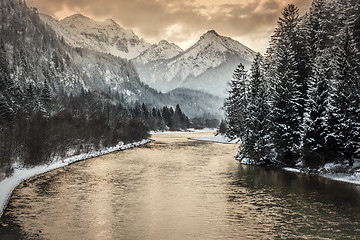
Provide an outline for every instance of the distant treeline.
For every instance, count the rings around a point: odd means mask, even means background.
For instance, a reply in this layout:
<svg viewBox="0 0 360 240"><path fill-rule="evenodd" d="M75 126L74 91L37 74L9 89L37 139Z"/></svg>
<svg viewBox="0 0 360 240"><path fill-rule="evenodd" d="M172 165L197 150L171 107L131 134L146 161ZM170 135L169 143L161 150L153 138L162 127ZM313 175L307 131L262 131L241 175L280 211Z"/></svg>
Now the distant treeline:
<svg viewBox="0 0 360 240"><path fill-rule="evenodd" d="M182 111L178 103L176 106L175 110L171 107L164 106L163 108L159 109L155 107L147 106L144 103L136 102L133 107L130 108L130 111L133 117L141 121L146 125L148 129L153 130L171 130L169 131L185 130L189 128L201 129L206 128L217 128L221 122L217 119L210 118L200 117L189 119Z"/></svg>
<svg viewBox="0 0 360 240"><path fill-rule="evenodd" d="M231 137L241 137L243 144L243 148L239 154L239 159L247 159L257 164L270 164L280 166L301 166L313 169L330 162L344 162L351 166L360 153L360 30L360 4L358 0L314 0L308 13L300 18L298 8L291 3L283 10L269 48L265 56L257 55L249 73L245 71L241 64L235 71L231 85L231 91L226 103L227 121L229 129L227 134Z"/></svg>

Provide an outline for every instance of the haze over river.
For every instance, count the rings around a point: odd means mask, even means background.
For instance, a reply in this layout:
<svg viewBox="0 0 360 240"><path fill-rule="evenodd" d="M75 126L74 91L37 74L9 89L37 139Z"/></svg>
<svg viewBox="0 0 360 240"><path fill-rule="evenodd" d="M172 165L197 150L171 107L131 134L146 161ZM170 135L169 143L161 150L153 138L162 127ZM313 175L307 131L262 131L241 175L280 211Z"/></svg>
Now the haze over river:
<svg viewBox="0 0 360 240"><path fill-rule="evenodd" d="M145 146L111 154L77 163L33 178L20 185L15 191L5 212L0 221L4 227L0 228L0 239L90 239L263 239L360 239L360 187L317 177L258 167L242 165L233 159L238 147L234 144L224 144L190 140L189 137L209 136L211 133L200 134L168 134L151 136L156 141Z"/></svg>

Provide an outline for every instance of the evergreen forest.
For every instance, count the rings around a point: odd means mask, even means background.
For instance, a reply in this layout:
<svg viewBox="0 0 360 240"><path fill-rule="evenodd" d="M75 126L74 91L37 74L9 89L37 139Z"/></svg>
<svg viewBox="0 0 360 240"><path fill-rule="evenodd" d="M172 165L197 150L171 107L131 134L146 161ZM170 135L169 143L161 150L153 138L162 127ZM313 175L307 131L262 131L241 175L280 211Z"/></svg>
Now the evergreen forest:
<svg viewBox="0 0 360 240"><path fill-rule="evenodd" d="M249 72L240 64L233 73L233 78L229 84L231 89L225 104L227 122L228 126L227 135L233 138L239 137L242 142L242 148L237 155L238 159L245 160L253 164L263 165L299 167L311 170L317 169L327 163L332 162L343 163L352 166L355 159L359 158L360 150L360 5L358 0L314 0L309 11L303 16L299 16L299 9L293 4L289 4L283 11L265 56L257 55Z"/></svg>

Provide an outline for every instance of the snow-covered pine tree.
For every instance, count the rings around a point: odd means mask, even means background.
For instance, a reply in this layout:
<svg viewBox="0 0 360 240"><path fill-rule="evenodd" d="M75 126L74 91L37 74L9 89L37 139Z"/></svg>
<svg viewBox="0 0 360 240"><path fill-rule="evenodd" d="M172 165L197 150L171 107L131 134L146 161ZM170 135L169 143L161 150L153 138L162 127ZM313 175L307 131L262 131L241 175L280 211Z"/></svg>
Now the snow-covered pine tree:
<svg viewBox="0 0 360 240"><path fill-rule="evenodd" d="M273 142L277 155L277 161L288 166L294 165L299 156L301 143L301 124L303 117L301 108L302 97L301 90L302 86L298 83L299 75L299 64L297 61L295 30L299 21L298 14L298 9L294 4L289 4L284 10L281 17L278 22L278 26L276 30L275 56L275 65L276 69L275 74L272 78L275 89L273 100L272 126Z"/></svg>
<svg viewBox="0 0 360 240"><path fill-rule="evenodd" d="M48 82L45 79L44 83L40 96L41 101L42 105L43 106L41 110L45 115L50 116L51 112L52 112L51 105L52 99L50 87Z"/></svg>
<svg viewBox="0 0 360 240"><path fill-rule="evenodd" d="M13 84L10 75L9 61L8 60L4 42L0 40L0 120L13 121L15 116L15 112L12 106Z"/></svg>
<svg viewBox="0 0 360 240"><path fill-rule="evenodd" d="M332 108L332 99L334 96L332 89L333 83L332 83L334 67L334 55L331 50L332 46L331 34L333 26L331 22L331 11L325 0L314 0L310 9L310 12L306 21L308 54L310 55L310 69L311 73L307 81L308 88L307 95L306 109L303 128L304 133L303 138L303 143L302 156L303 162L306 166L315 167L324 164L329 160L327 154L327 141L332 134L329 128L329 113Z"/></svg>
<svg viewBox="0 0 360 240"><path fill-rule="evenodd" d="M52 98L51 95L50 87L47 81L45 79L43 88L42 92L41 97L44 103L45 102L50 102Z"/></svg>
<svg viewBox="0 0 360 240"><path fill-rule="evenodd" d="M239 137L243 140L246 136L246 131L245 124L247 112L247 79L248 77L243 65L240 63L233 73L233 77L229 84L230 86L229 96L226 100L225 104L226 120L228 125L228 129L226 134L228 137L233 139Z"/></svg>
<svg viewBox="0 0 360 240"><path fill-rule="evenodd" d="M8 82L10 79L10 75L9 62L8 60L4 42L0 40L0 89L1 91L5 91L8 86Z"/></svg>
<svg viewBox="0 0 360 240"><path fill-rule="evenodd" d="M263 62L263 58L259 52L255 57L255 58L250 70L249 84L248 113L246 119L247 138L243 142L244 149L243 150L249 158L253 160L258 164L262 164L268 161L269 159L268 155L270 151L268 147L269 140L269 122L268 122L270 110L269 101L269 87L264 77Z"/></svg>
<svg viewBox="0 0 360 240"><path fill-rule="evenodd" d="M7 99L4 97L0 95L0 122L4 120L5 121L10 122L14 120L15 116L15 112L13 108L10 105Z"/></svg>
<svg viewBox="0 0 360 240"><path fill-rule="evenodd" d="M355 155L360 148L360 75L357 69L360 63L359 56L353 37L348 27L349 24L345 24L345 26L338 35L337 49L336 50L337 56L336 58L337 62L336 75L335 75L337 82L335 104L334 102L336 112L333 113L334 122L333 125L335 139L332 147L335 148L337 155L343 159L349 161L349 165L352 166Z"/></svg>

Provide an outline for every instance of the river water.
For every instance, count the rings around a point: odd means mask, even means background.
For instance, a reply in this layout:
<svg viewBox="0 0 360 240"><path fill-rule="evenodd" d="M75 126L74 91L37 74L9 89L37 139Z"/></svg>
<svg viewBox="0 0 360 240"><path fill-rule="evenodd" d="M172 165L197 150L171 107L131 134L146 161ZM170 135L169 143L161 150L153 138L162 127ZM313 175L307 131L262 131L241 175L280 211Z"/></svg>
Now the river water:
<svg viewBox="0 0 360 240"><path fill-rule="evenodd" d="M237 145L205 142L187 139L194 136L204 136L210 134L165 134L152 136L156 141L145 146L111 154L77 163L33 178L20 185L15 191L1 220L0 239L75 239L202 239L360 239L360 186L336 182L317 177L258 167L241 165L233 157L237 150Z"/></svg>

